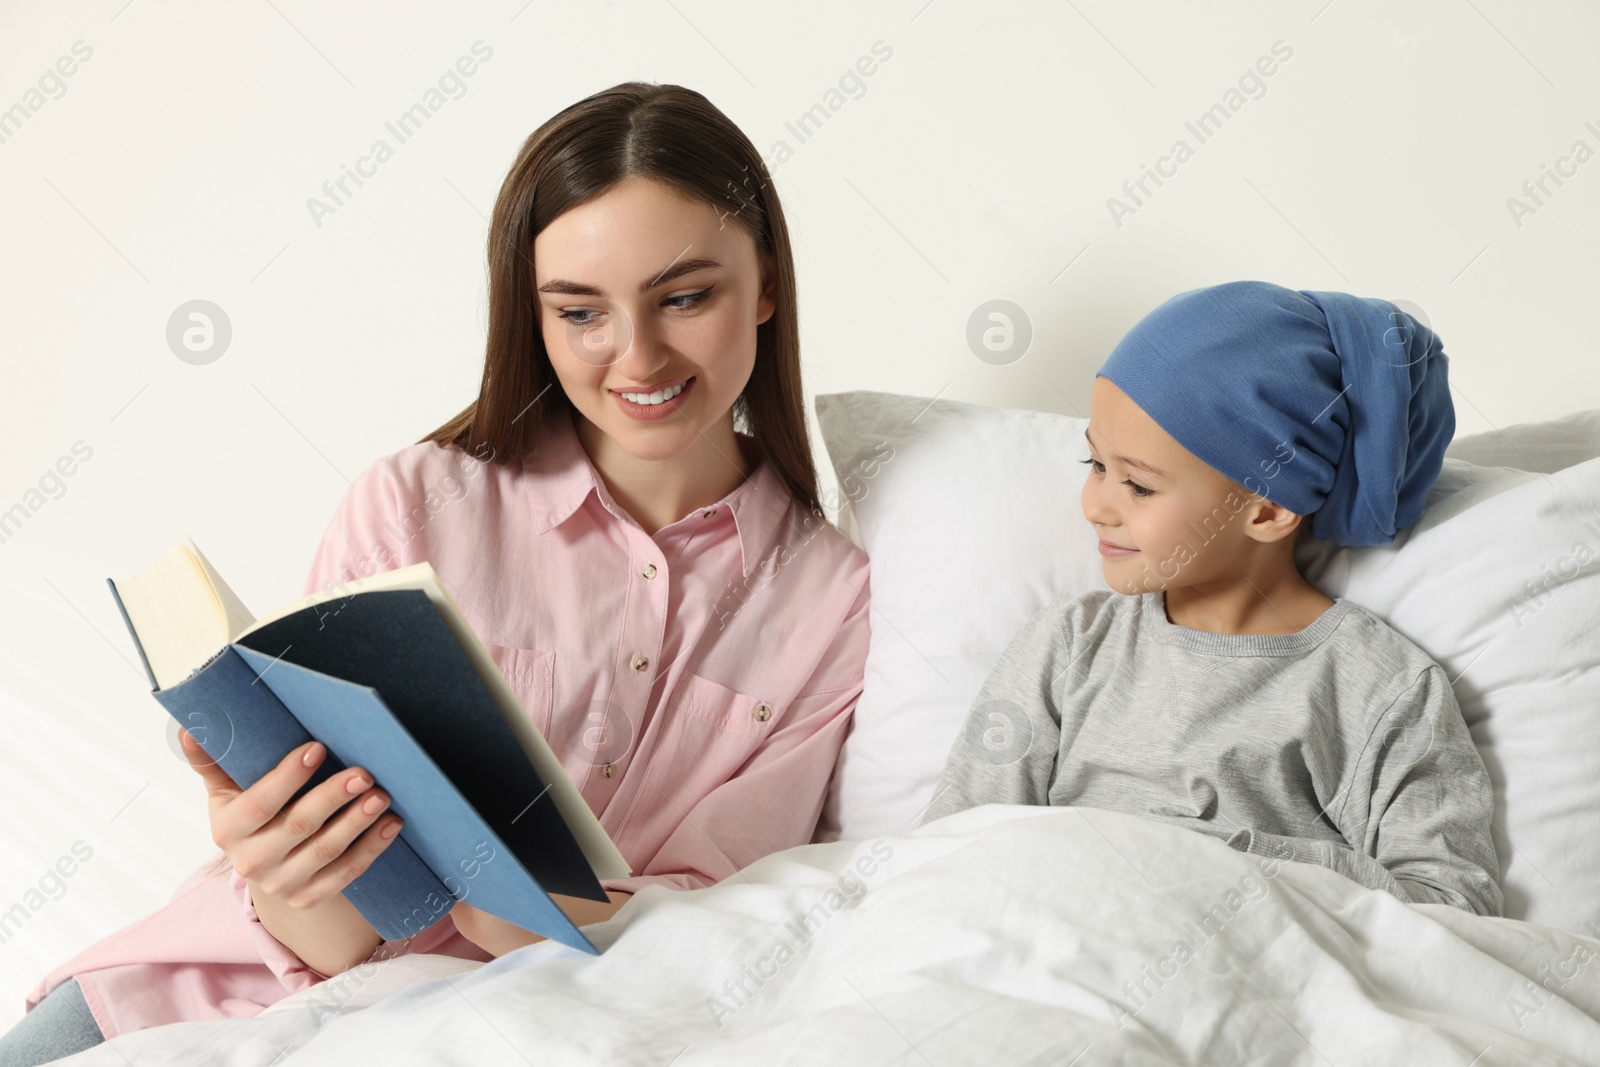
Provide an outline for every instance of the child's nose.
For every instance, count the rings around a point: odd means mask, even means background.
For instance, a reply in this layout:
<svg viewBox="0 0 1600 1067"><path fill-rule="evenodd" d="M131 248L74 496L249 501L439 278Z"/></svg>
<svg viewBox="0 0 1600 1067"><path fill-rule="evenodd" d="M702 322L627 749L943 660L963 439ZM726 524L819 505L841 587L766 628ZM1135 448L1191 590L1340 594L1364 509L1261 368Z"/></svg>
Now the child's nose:
<svg viewBox="0 0 1600 1067"><path fill-rule="evenodd" d="M1116 524L1117 517L1114 511L1107 503L1103 493L1098 487L1096 479L1091 475L1082 491L1081 504L1086 519L1097 528Z"/></svg>

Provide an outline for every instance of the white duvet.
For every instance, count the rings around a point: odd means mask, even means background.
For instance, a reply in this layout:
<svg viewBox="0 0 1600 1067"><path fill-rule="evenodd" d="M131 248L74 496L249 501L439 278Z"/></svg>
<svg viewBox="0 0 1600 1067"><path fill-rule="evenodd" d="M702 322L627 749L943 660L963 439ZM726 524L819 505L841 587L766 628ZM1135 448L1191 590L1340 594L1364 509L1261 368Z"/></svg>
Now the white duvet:
<svg viewBox="0 0 1600 1067"><path fill-rule="evenodd" d="M438 956L402 957L350 971L248 1019L179 1024L132 1033L60 1063L189 1065L516 1064L903 1064L908 1065L1285 1064L1600 1064L1600 940L1518 921L1477 917L1442 905L1408 905L1316 866L1260 860L1193 831L1109 811L988 806L964 812L907 835L800 847L765 858L717 887L692 893L650 888L589 934L605 951L597 958L543 942L484 965Z"/></svg>

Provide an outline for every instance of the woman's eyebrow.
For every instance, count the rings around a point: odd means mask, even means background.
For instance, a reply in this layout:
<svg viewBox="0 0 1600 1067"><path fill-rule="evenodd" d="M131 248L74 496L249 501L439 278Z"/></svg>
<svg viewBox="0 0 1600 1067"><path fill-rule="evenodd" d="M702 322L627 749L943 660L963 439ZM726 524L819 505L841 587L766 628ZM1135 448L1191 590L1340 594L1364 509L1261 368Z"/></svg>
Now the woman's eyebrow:
<svg viewBox="0 0 1600 1067"><path fill-rule="evenodd" d="M1112 458L1129 467L1139 470L1156 478L1167 479L1167 474L1139 460L1112 453ZM1087 427L1084 435L1092 450L1095 446L1089 436Z"/></svg>
<svg viewBox="0 0 1600 1067"><path fill-rule="evenodd" d="M645 293L658 286L672 281L686 274L703 269L721 267L721 262L700 258L676 261L649 279L640 283L638 289L639 293ZM563 279L553 279L538 287L537 292L580 296L605 297L604 291L592 285Z"/></svg>

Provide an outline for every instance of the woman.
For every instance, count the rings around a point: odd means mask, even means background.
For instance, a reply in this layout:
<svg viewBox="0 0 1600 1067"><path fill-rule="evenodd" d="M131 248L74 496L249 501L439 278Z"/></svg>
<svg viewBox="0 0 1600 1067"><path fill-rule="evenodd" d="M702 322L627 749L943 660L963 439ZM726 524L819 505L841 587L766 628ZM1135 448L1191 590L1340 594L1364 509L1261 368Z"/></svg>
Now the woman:
<svg viewBox="0 0 1600 1067"><path fill-rule="evenodd" d="M862 682L868 638L867 558L821 516L802 400L793 262L782 212L751 142L701 95L679 87L627 82L565 109L529 136L501 189L489 233L490 298L486 362L478 400L440 429L363 470L341 503L312 563L307 593L427 559L636 873L603 883L609 902L555 898L578 925L607 919L646 885L686 889L711 885L765 854L809 841ZM487 960L540 938L464 903L418 936L385 945L339 892L393 841L386 792L353 766L283 807L324 755L316 743L290 753L273 772L243 792L184 734L185 751L206 785L214 839L223 854L189 878L168 905L56 968L28 998L42 1007L0 1042L0 1057L36 1037L57 1057L113 1034L178 1020L247 1015L364 961L411 951Z"/></svg>

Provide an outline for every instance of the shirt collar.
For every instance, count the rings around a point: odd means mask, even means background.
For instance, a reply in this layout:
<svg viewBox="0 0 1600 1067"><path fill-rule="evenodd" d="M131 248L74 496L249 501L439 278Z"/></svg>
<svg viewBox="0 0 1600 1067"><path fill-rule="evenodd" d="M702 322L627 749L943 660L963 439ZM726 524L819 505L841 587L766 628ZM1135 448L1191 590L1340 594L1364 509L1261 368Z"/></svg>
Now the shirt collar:
<svg viewBox="0 0 1600 1067"><path fill-rule="evenodd" d="M626 514L613 500L578 437L570 411L552 416L546 423L543 442L523 463L523 469L543 482L531 507L536 531L541 534L567 521L594 492L609 512L619 517ZM738 486L716 503L692 512L679 522L696 520L698 513L726 505L733 514L740 545L743 576L748 577L768 547L774 543L792 495L769 461L764 458Z"/></svg>

